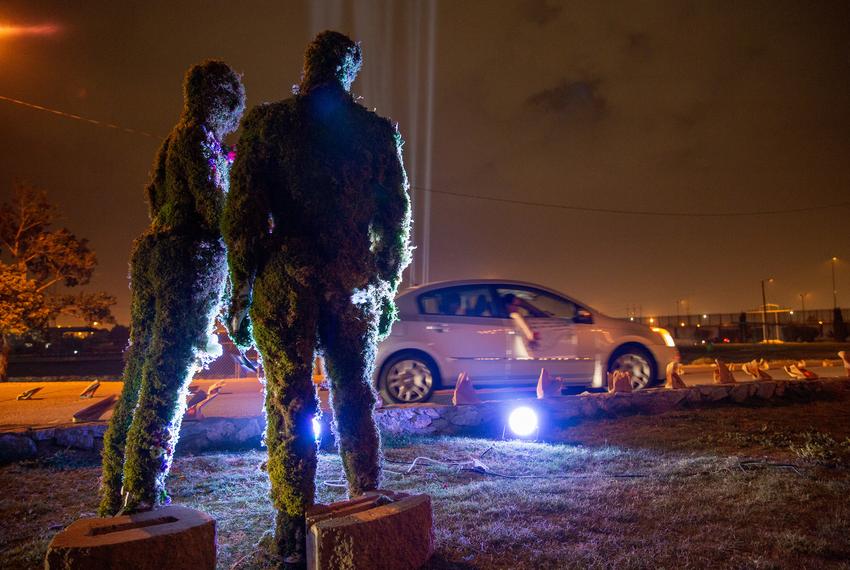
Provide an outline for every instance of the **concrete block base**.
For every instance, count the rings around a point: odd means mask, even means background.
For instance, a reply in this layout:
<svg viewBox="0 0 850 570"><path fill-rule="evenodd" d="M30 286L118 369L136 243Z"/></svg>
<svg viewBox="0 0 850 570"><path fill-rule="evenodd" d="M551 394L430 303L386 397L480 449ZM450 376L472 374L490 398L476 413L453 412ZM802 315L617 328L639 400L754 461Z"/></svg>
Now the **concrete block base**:
<svg viewBox="0 0 850 570"><path fill-rule="evenodd" d="M73 523L54 537L49 546L45 562L45 570L92 570L109 569L136 570L214 570L216 561L215 522L208 514L192 509L179 506L169 506L142 513L108 518L82 519Z"/></svg>
<svg viewBox="0 0 850 570"><path fill-rule="evenodd" d="M426 495L410 495L385 491L375 491L353 499L327 505L318 505L310 509L306 514L308 570L336 570L368 568L379 568L387 570L403 570L419 568L431 557L434 547L433 524L430 497Z"/></svg>

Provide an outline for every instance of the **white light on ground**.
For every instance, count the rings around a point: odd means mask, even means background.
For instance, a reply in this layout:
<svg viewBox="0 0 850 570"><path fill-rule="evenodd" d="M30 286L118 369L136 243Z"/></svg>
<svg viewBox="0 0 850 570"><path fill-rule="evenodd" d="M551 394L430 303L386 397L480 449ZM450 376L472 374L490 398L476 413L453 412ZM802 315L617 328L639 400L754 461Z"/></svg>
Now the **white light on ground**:
<svg viewBox="0 0 850 570"><path fill-rule="evenodd" d="M515 409L511 413L508 420L509 427L514 434L518 436L523 437L530 435L538 429L538 420L536 412L531 408L523 406Z"/></svg>
<svg viewBox="0 0 850 570"><path fill-rule="evenodd" d="M312 426L315 438L318 440L321 438L322 426L320 420L315 416L312 420Z"/></svg>

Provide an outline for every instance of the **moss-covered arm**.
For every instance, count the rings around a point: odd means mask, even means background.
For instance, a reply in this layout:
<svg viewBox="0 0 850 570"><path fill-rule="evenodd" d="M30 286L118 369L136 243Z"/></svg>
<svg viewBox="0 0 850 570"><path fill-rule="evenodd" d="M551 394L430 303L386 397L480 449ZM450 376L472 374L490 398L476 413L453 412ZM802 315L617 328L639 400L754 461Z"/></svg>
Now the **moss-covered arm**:
<svg viewBox="0 0 850 570"><path fill-rule="evenodd" d="M410 240L411 224L411 206L408 191L408 182L402 160L402 152L403 140L397 128L387 123L386 153L383 159L386 163L378 189L376 216L372 225L375 236L375 253L379 276L385 285L382 292L381 313L379 324L379 338L384 338L389 334L392 324L396 319L396 310L394 298L402 279L402 273L410 262L411 254Z"/></svg>
<svg viewBox="0 0 850 570"><path fill-rule="evenodd" d="M145 190L148 201L149 211L149 216L151 220L155 219L166 198L164 191L166 172L166 161L171 138L171 135L165 138L160 147L155 158L151 175L151 181Z"/></svg>
<svg viewBox="0 0 850 570"><path fill-rule="evenodd" d="M245 119L242 134L237 147L237 155L231 172L230 189L226 197L221 225L222 233L228 252L231 286L231 298L228 309L226 324L231 337L238 346L246 347L253 343L246 317L251 304L252 288L262 252L262 238L269 233L271 212L269 202L269 174L268 159L273 155L263 137L262 129L269 111L269 106L261 106L252 110Z"/></svg>

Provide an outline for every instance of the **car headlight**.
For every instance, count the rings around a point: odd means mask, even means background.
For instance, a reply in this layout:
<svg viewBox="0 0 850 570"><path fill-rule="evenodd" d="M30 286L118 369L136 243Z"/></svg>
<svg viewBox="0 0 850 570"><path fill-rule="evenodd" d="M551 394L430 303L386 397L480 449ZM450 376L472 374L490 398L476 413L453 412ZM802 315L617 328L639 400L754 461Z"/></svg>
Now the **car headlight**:
<svg viewBox="0 0 850 570"><path fill-rule="evenodd" d="M652 327L651 330L656 333L660 335L664 341L665 345L669 347L675 347L675 342L672 336L669 331L663 328L657 327Z"/></svg>

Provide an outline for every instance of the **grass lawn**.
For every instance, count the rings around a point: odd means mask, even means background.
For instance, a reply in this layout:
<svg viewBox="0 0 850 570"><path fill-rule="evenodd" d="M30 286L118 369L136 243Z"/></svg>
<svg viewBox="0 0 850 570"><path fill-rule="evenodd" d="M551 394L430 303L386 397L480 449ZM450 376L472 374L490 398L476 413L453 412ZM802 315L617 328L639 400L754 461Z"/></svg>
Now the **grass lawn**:
<svg viewBox="0 0 850 570"><path fill-rule="evenodd" d="M839 401L818 401L802 404L720 407L584 423L561 430L555 442L525 443L462 438L385 438L386 488L432 495L438 551L428 567L437 568L850 568L850 399ZM94 456L62 451L35 461L0 467L0 568L39 568L51 535L75 519L94 515L99 468ZM259 467L265 455L259 451L182 457L177 460L169 483L175 502L205 510L218 519L219 568L266 568L267 559L256 545L271 525L267 477ZM326 502L343 499L341 463L335 455L322 453L318 478L319 500ZM473 457L488 467L491 475L470 471ZM425 462L409 469L418 455L441 460L447 465Z"/></svg>

